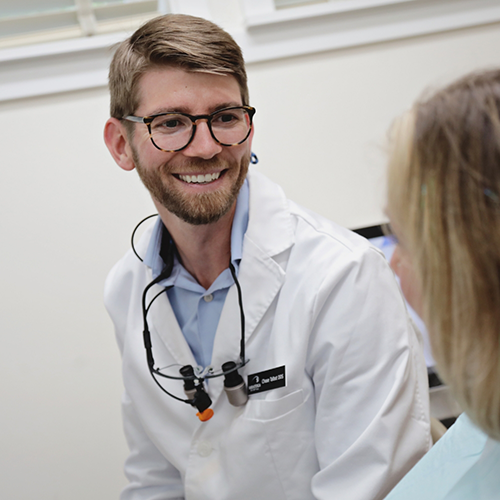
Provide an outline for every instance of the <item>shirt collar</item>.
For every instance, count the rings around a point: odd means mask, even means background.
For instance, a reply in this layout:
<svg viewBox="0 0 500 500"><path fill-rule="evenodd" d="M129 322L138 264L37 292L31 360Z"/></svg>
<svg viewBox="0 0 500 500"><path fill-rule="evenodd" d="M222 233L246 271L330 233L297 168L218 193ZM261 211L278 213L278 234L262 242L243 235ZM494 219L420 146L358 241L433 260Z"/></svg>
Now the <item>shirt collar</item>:
<svg viewBox="0 0 500 500"><path fill-rule="evenodd" d="M245 179L237 198L235 213L232 226L231 235L231 261L237 272L242 256L244 236L248 226L249 216L249 189L248 180ZM144 260L144 264L151 268L153 278L159 276L164 267L164 262L160 255L160 251L163 231L164 227L162 220L158 217L154 227ZM174 278L178 273L175 268L180 265L175 257L174 269L170 278Z"/></svg>

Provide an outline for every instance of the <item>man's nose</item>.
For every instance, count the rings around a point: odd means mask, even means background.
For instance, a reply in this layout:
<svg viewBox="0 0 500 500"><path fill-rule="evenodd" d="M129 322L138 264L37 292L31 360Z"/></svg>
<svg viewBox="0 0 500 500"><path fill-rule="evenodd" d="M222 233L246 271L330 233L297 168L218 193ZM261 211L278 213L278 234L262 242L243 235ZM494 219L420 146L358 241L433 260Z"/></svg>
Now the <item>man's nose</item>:
<svg viewBox="0 0 500 500"><path fill-rule="evenodd" d="M190 144L181 152L188 157L197 157L205 159L210 159L222 151L222 146L216 142L211 133L206 119L199 119L195 125L195 134Z"/></svg>

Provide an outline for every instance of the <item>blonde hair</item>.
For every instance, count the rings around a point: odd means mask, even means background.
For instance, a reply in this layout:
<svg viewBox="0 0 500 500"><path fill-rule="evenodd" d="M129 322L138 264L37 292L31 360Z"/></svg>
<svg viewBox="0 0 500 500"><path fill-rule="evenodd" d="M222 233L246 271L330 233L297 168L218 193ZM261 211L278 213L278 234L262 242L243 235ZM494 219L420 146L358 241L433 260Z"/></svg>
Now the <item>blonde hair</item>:
<svg viewBox="0 0 500 500"><path fill-rule="evenodd" d="M138 82L147 71L161 67L178 67L191 71L234 76L239 84L243 105L249 105L249 97L246 72L241 49L230 35L212 22L196 17L178 14L168 14L151 20L136 31L131 37L119 44L111 62L109 74L110 102L110 113L112 117L119 119L134 113L138 105Z"/></svg>
<svg viewBox="0 0 500 500"><path fill-rule="evenodd" d="M423 318L429 330L433 352L441 376L451 388L462 407L481 428L493 438L500 440L500 71L496 70L468 75L425 100L419 102L399 120L395 127L394 147L389 164L388 179L388 212L414 265L423 293Z"/></svg>

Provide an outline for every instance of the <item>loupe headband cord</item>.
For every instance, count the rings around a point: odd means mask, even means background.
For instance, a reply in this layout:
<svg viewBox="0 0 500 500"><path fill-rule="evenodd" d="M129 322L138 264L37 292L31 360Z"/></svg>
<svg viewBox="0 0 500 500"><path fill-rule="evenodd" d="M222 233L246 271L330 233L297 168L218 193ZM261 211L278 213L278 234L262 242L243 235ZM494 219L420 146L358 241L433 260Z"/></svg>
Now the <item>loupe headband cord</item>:
<svg viewBox="0 0 500 500"><path fill-rule="evenodd" d="M150 302L148 306L146 306L146 300L147 292L156 284L169 276L171 272L171 268L166 270L168 274L165 271L162 273L145 287L142 298L143 320L143 331L144 343L146 351L148 367L151 375L156 384L164 393L177 400L188 404L192 404L194 400L180 398L166 390L159 382L154 375L158 374L154 366L154 362L151 339L147 319L147 314L152 304L161 294L166 292L168 288L165 288L155 295L155 296Z"/></svg>
<svg viewBox="0 0 500 500"><path fill-rule="evenodd" d="M155 295L148 305L146 305L147 295L148 291L156 284L169 277L173 268L173 253L169 251L169 259L163 272L147 285L144 290L142 296L143 326L143 337L147 358L148 367L151 375L156 384L164 393L177 400L191 405L194 400L180 398L171 393L164 388L155 377L155 374L163 375L154 368L154 360L152 350L151 338L147 321L147 314L152 304L161 294L166 292L169 287L163 289ZM132 249L141 262L143 262L143 260L137 253L134 246L134 239L135 233L140 225L148 219L157 215L157 214L148 216L137 225L132 234Z"/></svg>
<svg viewBox="0 0 500 500"><path fill-rule="evenodd" d="M154 381L163 392L175 399L185 403L192 404L194 400L190 399L182 399L167 391L159 382L156 378L154 374L171 379L186 380L186 377L179 377L169 376L160 372L154 368L154 360L152 352L152 347L151 338L147 321L147 314L154 301L162 294L166 292L169 288L165 288L155 295L148 305L146 305L147 293L154 285L169 277L173 269L175 248L172 252L173 243L168 230L164 228L170 244L170 252L168 252L168 261L163 272L145 287L142 297L143 325L143 338L147 356L147 361L149 370ZM241 287L237 278L235 269L231 261L229 267L231 273L237 289L240 312L241 328L240 351L240 365L225 373L230 373L237 370L246 364L245 355L245 317L243 307L242 294ZM147 220L159 214L152 214L141 220L134 229L131 236L131 243L132 249L137 258L143 263L143 260L136 251L134 243L135 235L139 227ZM213 378L224 374L208 375L204 377L193 377L193 380L197 380L202 383L205 378Z"/></svg>
<svg viewBox="0 0 500 500"><path fill-rule="evenodd" d="M134 239L135 239L135 235L139 227L147 220L153 217L156 217L160 214L153 214L146 217L139 222L134 229L131 236L131 247L134 253L138 259L142 262L143 262L143 258L140 257L135 248Z"/></svg>
<svg viewBox="0 0 500 500"><path fill-rule="evenodd" d="M229 268L236 286L237 287L239 307L240 309L241 332L240 347L240 356L241 366L244 366L246 364L245 353L245 318L242 299L242 294L240 285L236 275L235 269L231 261L229 264Z"/></svg>

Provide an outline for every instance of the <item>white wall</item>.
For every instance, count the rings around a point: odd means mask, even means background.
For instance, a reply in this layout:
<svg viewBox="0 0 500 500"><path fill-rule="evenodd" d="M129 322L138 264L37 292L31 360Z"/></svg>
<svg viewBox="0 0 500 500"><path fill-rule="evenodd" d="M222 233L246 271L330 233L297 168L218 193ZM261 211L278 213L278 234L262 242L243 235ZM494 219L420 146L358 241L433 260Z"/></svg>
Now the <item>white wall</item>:
<svg viewBox="0 0 500 500"><path fill-rule="evenodd" d="M102 126L107 117L108 96L106 88L0 103L1 180L0 185L2 259L1 263L0 428L0 498L22 500L107 500L116 498L125 481L121 471L126 449L122 433L119 405L121 389L120 362L111 326L102 305L102 287L107 271L129 246L129 235L137 221L154 210L147 194L134 173L128 174L116 168L102 141ZM497 65L500 42L500 23L482 27L253 65L248 67L252 104L257 108L254 150L261 159L258 168L283 185L289 197L351 228L380 222L383 218L384 141L389 123L429 85L441 84L469 70Z"/></svg>
<svg viewBox="0 0 500 500"><path fill-rule="evenodd" d="M138 216L151 210L147 195L132 176L122 176L108 156L102 141L102 126L107 116L107 97L104 89L8 103L0 107L0 124L2 175L0 187L2 255L0 273L2 277L1 297L0 398L0 497L19 500L114 499L124 481L121 462L126 451L120 424L119 403L121 388L119 356L114 344L111 324L102 306L103 281L111 265L126 250L129 230Z"/></svg>
<svg viewBox="0 0 500 500"><path fill-rule="evenodd" d="M251 102L257 108L254 150L260 158L259 168L283 186L290 198L350 228L379 223L384 220L383 204L385 152L387 132L394 118L406 109L428 88L444 84L468 71L500 65L500 57L496 48L500 40L500 23L484 27L373 45L254 65L249 68Z"/></svg>

